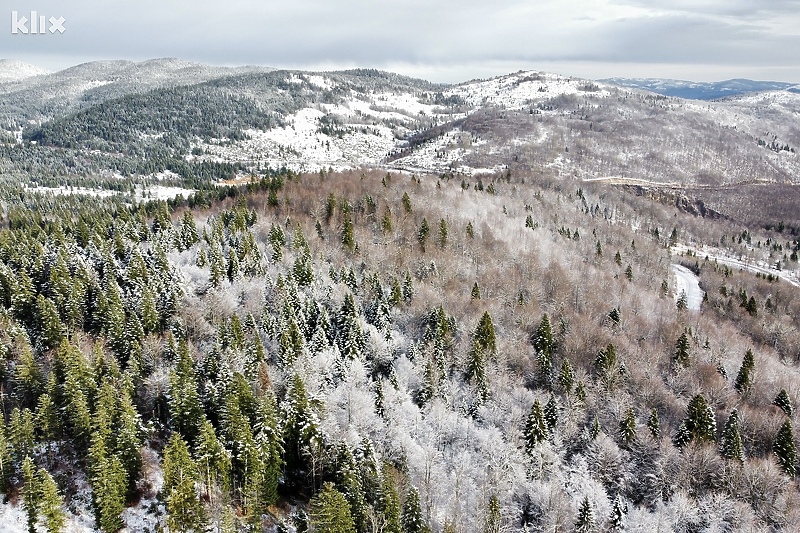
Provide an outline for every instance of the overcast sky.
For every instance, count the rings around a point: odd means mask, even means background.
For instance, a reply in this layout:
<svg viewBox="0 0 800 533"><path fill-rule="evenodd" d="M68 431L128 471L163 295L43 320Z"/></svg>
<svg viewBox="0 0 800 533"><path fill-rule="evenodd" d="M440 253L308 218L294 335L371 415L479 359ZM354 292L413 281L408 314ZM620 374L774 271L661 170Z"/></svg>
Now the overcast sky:
<svg viewBox="0 0 800 533"><path fill-rule="evenodd" d="M665 77L706 81L740 77L800 82L800 0L492 0L104 0L3 0L0 10L0 58L12 58L53 71L90 60L171 57L218 65L253 64L283 68L324 69L367 67L384 69L441 82L453 82L535 68L581 77ZM32 9L45 16L65 19L63 34L28 35L12 34L12 9L29 19Z"/></svg>

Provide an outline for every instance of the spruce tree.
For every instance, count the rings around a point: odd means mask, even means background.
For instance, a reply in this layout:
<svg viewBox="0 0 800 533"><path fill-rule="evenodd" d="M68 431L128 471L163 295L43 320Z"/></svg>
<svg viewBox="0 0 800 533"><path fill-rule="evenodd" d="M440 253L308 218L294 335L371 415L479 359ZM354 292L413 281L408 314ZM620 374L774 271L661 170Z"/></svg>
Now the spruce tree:
<svg viewBox="0 0 800 533"><path fill-rule="evenodd" d="M535 449L539 443L549 438L549 430L544 418L544 415L540 404L537 398L534 402L527 418L524 430L524 436L526 443L526 449L529 454L533 455Z"/></svg>
<svg viewBox="0 0 800 533"><path fill-rule="evenodd" d="M319 493L310 501L310 514L311 524L315 533L356 533L348 503L344 496L334 488L333 483L325 483Z"/></svg>
<svg viewBox="0 0 800 533"><path fill-rule="evenodd" d="M575 526L575 533L590 533L594 531L595 527L595 522L594 511L587 495L585 496L580 506Z"/></svg>
<svg viewBox="0 0 800 533"><path fill-rule="evenodd" d="M27 528L29 533L36 533L36 528L41 498L39 480L37 476L36 468L30 456L26 456L22 463L21 472L22 470L23 486L22 494L23 500L23 507L25 512Z"/></svg>
<svg viewBox="0 0 800 533"><path fill-rule="evenodd" d="M501 528L501 512L498 497L494 494L492 494L489 501L488 505L486 521L484 528L484 533L499 533Z"/></svg>
<svg viewBox="0 0 800 533"><path fill-rule="evenodd" d="M173 433L164 451L163 460L164 482L162 492L166 505L168 517L167 522L171 531L201 531L205 521L204 511L195 489L198 478L197 468L189 453L188 446L178 433Z"/></svg>
<svg viewBox="0 0 800 533"><path fill-rule="evenodd" d="M403 533L401 522L401 509L398 495L394 482L391 477L389 466L384 464L379 501L379 511L382 515L383 519L383 526L382 531L389 533Z"/></svg>
<svg viewBox="0 0 800 533"><path fill-rule="evenodd" d="M785 389L781 389L781 390L773 401L773 405L779 407L788 417L792 417L793 409L792 404L787 392Z"/></svg>
<svg viewBox="0 0 800 533"><path fill-rule="evenodd" d="M687 407L687 415L681 424L677 435L673 440L678 447L682 446L693 440L699 443L714 442L716 437L716 423L713 411L702 395L698 394L691 399Z"/></svg>
<svg viewBox="0 0 800 533"><path fill-rule="evenodd" d="M555 396L551 393L547 402L544 407L543 412L545 422L548 428L551 433L555 431L558 421L558 407Z"/></svg>
<svg viewBox="0 0 800 533"><path fill-rule="evenodd" d="M636 438L636 420L634 412L632 408L628 408L624 417L620 420L619 427L619 438L623 446L628 446L633 443Z"/></svg>
<svg viewBox="0 0 800 533"><path fill-rule="evenodd" d="M797 457L791 421L787 419L782 425L776 436L772 449L777 458L778 463L784 472L791 477L794 477L796 470Z"/></svg>
<svg viewBox="0 0 800 533"><path fill-rule="evenodd" d="M658 440L660 436L660 423L657 409L653 407L647 421L647 427L651 435L654 440Z"/></svg>
<svg viewBox="0 0 800 533"><path fill-rule="evenodd" d="M199 478L209 501L214 502L214 494L218 487L224 492L230 488L231 460L228 452L218 438L213 426L207 419L201 425L195 455Z"/></svg>
<svg viewBox="0 0 800 533"><path fill-rule="evenodd" d="M735 460L741 463L744 461L744 455L742 441L739 428L739 423L738 410L732 410L724 427L720 440L720 454L725 458L731 460Z"/></svg>
<svg viewBox="0 0 800 533"><path fill-rule="evenodd" d="M735 389L741 394L747 393L752 383L752 372L755 368L754 359L754 355L751 349L748 349L745 354L742 364L735 380L734 385Z"/></svg>
<svg viewBox="0 0 800 533"><path fill-rule="evenodd" d="M444 249L447 245L448 241L448 228L447 223L445 219L440 219L439 230L437 244L440 248Z"/></svg>
<svg viewBox="0 0 800 533"><path fill-rule="evenodd" d="M430 533L430 528L424 519L422 514L422 510L420 505L419 494L416 488L412 486L408 490L403 507L401 521L404 533Z"/></svg>
<svg viewBox="0 0 800 533"><path fill-rule="evenodd" d="M420 245L422 252L425 252L427 239L430 234L430 227L428 222L426 218L423 218L422 222L418 230L417 235L417 239Z"/></svg>
<svg viewBox="0 0 800 533"><path fill-rule="evenodd" d="M190 443L195 443L204 415L200 400L193 362L190 354L188 344L182 338L179 344L175 369L170 376L170 386L169 407L173 428L177 431Z"/></svg>
<svg viewBox="0 0 800 533"><path fill-rule="evenodd" d="M538 359L541 373L546 380L550 378L552 371L555 345L552 333L551 325L548 314L544 314L536 331L533 336L532 340L536 355Z"/></svg>
<svg viewBox="0 0 800 533"><path fill-rule="evenodd" d="M471 293L471 300L480 300L481 298L481 292L479 286L477 282L475 282L472 288Z"/></svg>
<svg viewBox="0 0 800 533"><path fill-rule="evenodd" d="M614 500L608 526L610 533L620 533L625 531L625 516L628 511L628 506L622 501L622 496L618 494Z"/></svg>
<svg viewBox="0 0 800 533"><path fill-rule="evenodd" d="M573 368L569 360L565 358L562 363L558 380L560 386L565 395L569 395L572 390L574 382L574 373Z"/></svg>
<svg viewBox="0 0 800 533"><path fill-rule="evenodd" d="M39 469L38 474L39 491L41 520L47 533L59 533L63 530L65 523L65 514L62 507L63 503L55 482L51 475L45 469Z"/></svg>
<svg viewBox="0 0 800 533"><path fill-rule="evenodd" d="M690 344L688 336L684 331L676 342L675 350L673 354L673 361L677 366L684 367L689 366L690 354Z"/></svg>

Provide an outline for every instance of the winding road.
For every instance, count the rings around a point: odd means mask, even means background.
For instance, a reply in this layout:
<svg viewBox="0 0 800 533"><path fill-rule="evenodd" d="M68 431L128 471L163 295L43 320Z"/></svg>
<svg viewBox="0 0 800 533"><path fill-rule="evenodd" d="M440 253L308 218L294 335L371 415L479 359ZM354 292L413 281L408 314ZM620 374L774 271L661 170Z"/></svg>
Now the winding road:
<svg viewBox="0 0 800 533"><path fill-rule="evenodd" d="M683 291L687 297L687 307L691 310L699 310L705 293L699 286L699 279L690 269L678 264L672 264L672 270L676 278L676 286L675 297L677 301Z"/></svg>

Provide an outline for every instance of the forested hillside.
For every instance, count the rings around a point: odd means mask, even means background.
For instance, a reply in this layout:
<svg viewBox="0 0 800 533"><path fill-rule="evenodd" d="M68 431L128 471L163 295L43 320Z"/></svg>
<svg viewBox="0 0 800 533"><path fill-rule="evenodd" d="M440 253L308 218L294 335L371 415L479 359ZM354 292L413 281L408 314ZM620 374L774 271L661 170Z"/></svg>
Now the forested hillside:
<svg viewBox="0 0 800 533"><path fill-rule="evenodd" d="M671 246L703 243L736 253L759 253L797 269L798 240L725 221L708 220L597 184L577 184L530 173L416 175L387 171L297 173L288 170L255 174L247 185L203 191L187 200L142 203L116 198L42 194L4 184L0 261L0 382L4 417L0 429L0 474L6 523L46 531L345 531L349 532L652 531L792 531L800 527L793 418L800 388L799 290L778 278L740 272L692 252L679 259L698 274L706 297L696 312L673 290Z"/></svg>

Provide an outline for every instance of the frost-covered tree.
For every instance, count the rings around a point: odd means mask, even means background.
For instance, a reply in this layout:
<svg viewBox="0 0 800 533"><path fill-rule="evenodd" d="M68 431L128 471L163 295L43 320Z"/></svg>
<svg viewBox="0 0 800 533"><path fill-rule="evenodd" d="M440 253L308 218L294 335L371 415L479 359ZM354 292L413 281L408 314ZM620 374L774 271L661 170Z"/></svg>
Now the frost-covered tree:
<svg viewBox="0 0 800 533"><path fill-rule="evenodd" d="M188 446L178 433L173 433L164 451L163 469L164 473L163 497L166 503L167 515L167 523L172 531L201 531L205 521L205 516L203 508L196 491L196 484L199 478L196 465L189 453Z"/></svg>
<svg viewBox="0 0 800 533"><path fill-rule="evenodd" d="M731 460L735 460L741 463L744 461L744 452L739 427L739 421L738 412L735 408L731 412L724 427L719 444L720 454L727 459Z"/></svg>
<svg viewBox="0 0 800 533"><path fill-rule="evenodd" d="M619 423L619 437L620 441L624 446L628 446L633 443L636 438L636 417L633 408L628 408L624 416Z"/></svg>
<svg viewBox="0 0 800 533"><path fill-rule="evenodd" d="M792 478L796 474L797 458L796 448L791 421L787 419L780 428L775 438L772 449L782 470Z"/></svg>
<svg viewBox="0 0 800 533"><path fill-rule="evenodd" d="M423 516L419 498L419 494L416 488L412 486L408 489L402 511L401 522L404 533L430 533L430 528L425 520Z"/></svg>
<svg viewBox="0 0 800 533"><path fill-rule="evenodd" d="M547 439L550 433L548 426L544 418L544 414L538 399L534 401L527 418L524 430L524 434L526 445L526 449L529 454L533 454L538 444Z"/></svg>
<svg viewBox="0 0 800 533"><path fill-rule="evenodd" d="M595 529L595 522L594 511L588 496L585 496L579 508L578 515L575 525L575 533L592 533Z"/></svg>

